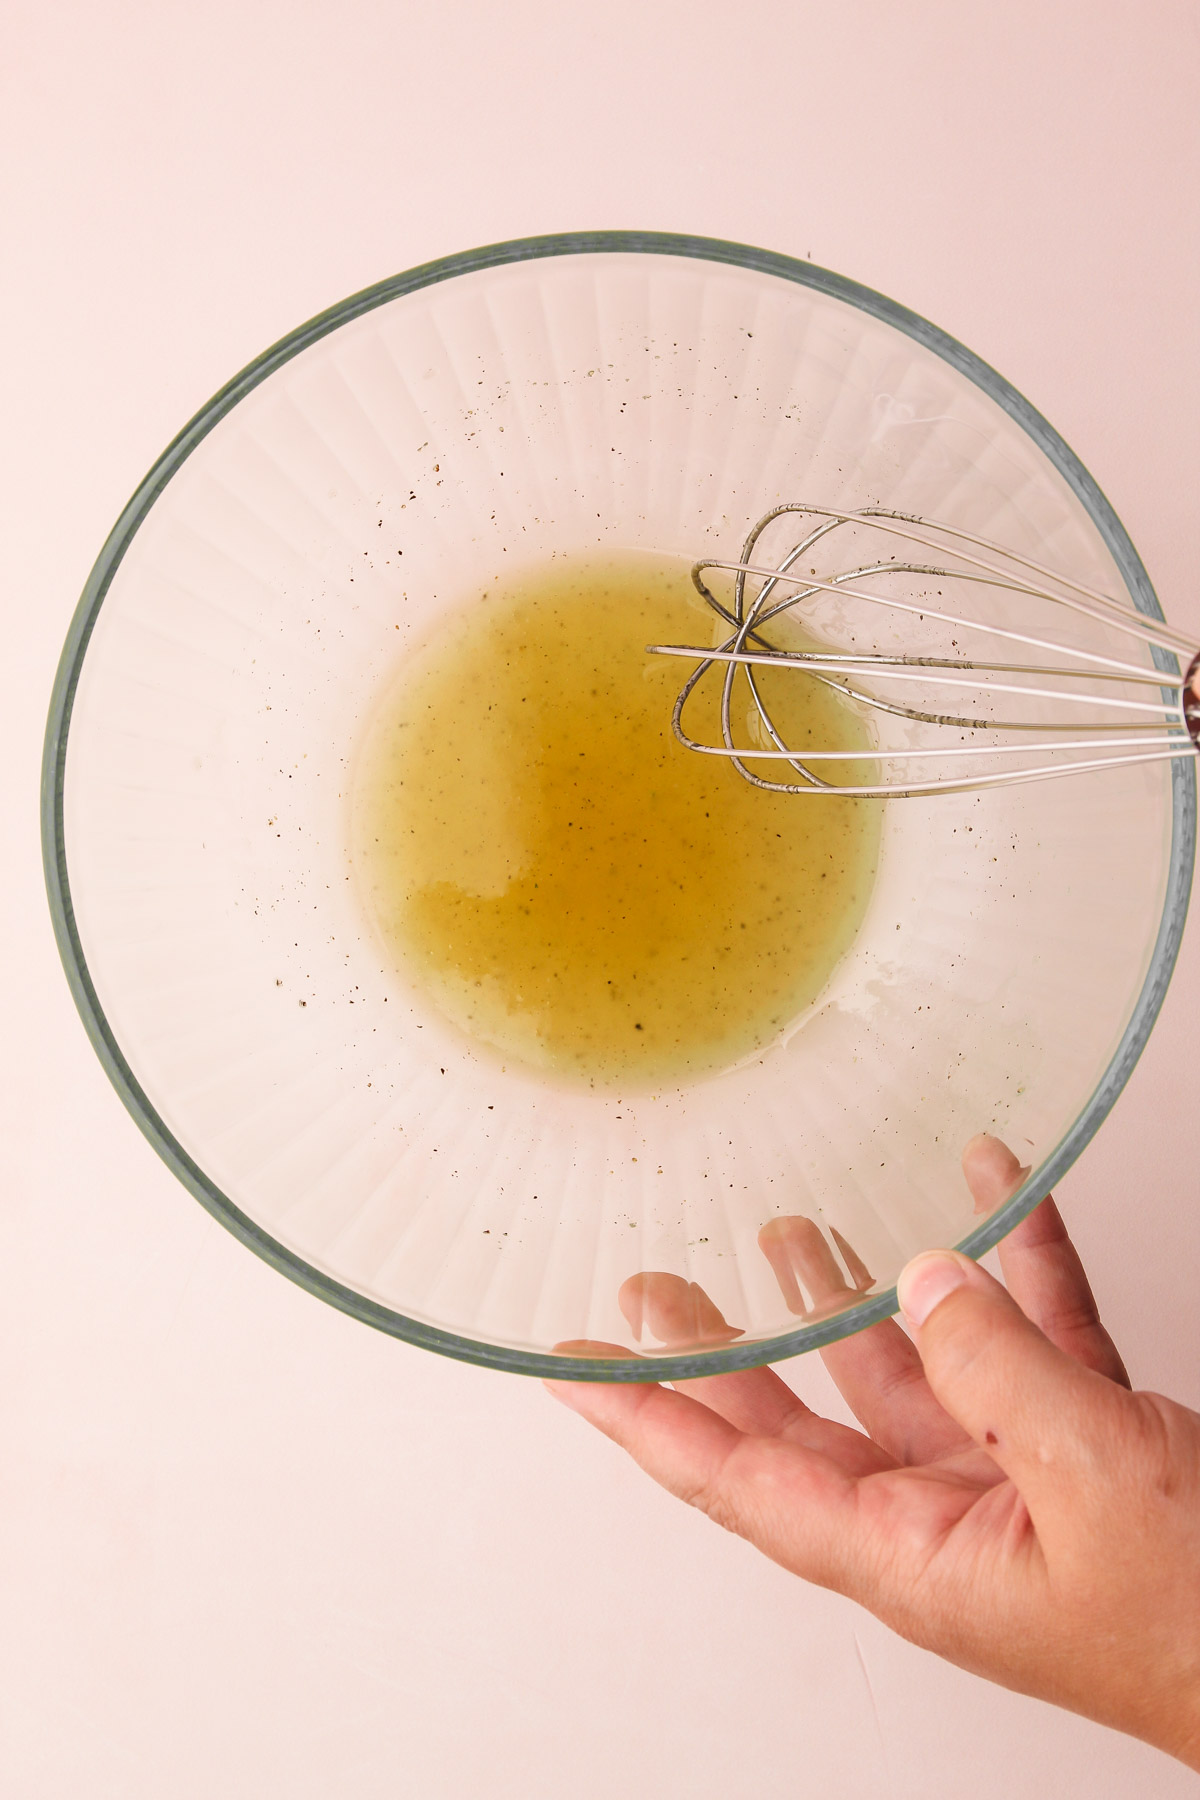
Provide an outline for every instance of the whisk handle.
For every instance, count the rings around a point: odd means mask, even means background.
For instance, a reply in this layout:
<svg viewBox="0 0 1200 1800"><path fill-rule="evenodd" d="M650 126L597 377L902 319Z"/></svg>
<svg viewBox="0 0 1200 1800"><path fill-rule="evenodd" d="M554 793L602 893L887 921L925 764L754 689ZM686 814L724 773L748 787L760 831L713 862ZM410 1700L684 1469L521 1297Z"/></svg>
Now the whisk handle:
<svg viewBox="0 0 1200 1800"><path fill-rule="evenodd" d="M1184 715L1193 744L1200 750L1200 653L1191 663L1186 676L1183 694Z"/></svg>

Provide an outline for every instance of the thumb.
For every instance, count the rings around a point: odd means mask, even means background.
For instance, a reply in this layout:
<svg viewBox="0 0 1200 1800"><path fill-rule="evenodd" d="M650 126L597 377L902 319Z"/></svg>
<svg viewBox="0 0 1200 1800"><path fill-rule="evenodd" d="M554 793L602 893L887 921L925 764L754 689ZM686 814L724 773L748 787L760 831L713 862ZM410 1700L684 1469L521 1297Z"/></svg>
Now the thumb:
<svg viewBox="0 0 1200 1800"><path fill-rule="evenodd" d="M1066 1500L1076 1512L1103 1506L1107 1479L1125 1428L1128 1395L1054 1346L1023 1314L1004 1287L971 1260L951 1250L921 1253L907 1265L896 1284L902 1312L913 1333L931 1389L946 1411L1016 1484L1035 1520Z"/></svg>

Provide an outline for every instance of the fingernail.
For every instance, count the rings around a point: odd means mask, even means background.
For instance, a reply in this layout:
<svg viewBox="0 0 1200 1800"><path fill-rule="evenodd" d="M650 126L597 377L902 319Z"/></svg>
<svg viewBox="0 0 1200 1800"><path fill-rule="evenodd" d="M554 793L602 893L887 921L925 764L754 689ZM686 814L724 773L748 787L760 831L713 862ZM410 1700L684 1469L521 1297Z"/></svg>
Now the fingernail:
<svg viewBox="0 0 1200 1800"><path fill-rule="evenodd" d="M936 1306L966 1279L968 1271L966 1260L952 1252L933 1251L922 1253L910 1261L903 1270L897 1283L897 1293L901 1309L907 1321L917 1327L922 1326Z"/></svg>

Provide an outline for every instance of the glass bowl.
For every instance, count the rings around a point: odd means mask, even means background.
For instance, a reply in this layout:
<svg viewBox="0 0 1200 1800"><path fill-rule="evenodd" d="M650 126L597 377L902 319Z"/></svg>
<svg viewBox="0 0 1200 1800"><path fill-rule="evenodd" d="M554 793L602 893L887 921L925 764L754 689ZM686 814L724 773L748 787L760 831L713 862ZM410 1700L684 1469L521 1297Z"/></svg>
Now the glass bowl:
<svg viewBox="0 0 1200 1800"><path fill-rule="evenodd" d="M379 284L306 324L241 373L181 432L135 493L100 555L70 629L53 695L44 768L44 841L50 901L66 972L96 1050L135 1120L187 1188L245 1244L313 1293L378 1328L444 1353L512 1370L593 1379L667 1379L781 1359L892 1312L896 1274L917 1250L951 1244L978 1256L1035 1204L1095 1133L1133 1066L1163 999L1186 909L1194 842L1194 771L1179 762L887 807L878 877L860 934L816 1003L773 1047L741 1067L662 1093L569 1090L497 1062L396 987L346 871L348 777L363 722L401 655L483 582L562 552L643 548L691 558L736 553L749 524L779 500L889 505L967 527L1161 617L1143 566L1103 496L1058 435L993 371L938 329L876 293L805 263L723 242L630 232L529 239L452 257ZM976 1218L959 1167L962 1145L981 1128L1003 1135L1031 1170L993 1217ZM678 1317L665 1342L642 1327L626 1282L647 1270L674 1276ZM579 1339L613 1346L612 1356L555 1350Z"/></svg>

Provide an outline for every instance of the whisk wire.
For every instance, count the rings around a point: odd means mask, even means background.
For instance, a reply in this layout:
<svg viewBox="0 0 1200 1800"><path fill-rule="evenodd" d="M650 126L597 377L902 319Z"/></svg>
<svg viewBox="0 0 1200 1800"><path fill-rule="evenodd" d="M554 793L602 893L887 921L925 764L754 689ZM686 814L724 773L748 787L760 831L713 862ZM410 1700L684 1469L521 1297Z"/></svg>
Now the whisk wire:
<svg viewBox="0 0 1200 1800"><path fill-rule="evenodd" d="M700 658L675 703L672 721L676 737L687 749L724 756L750 785L776 791L888 797L967 791L1085 771L1169 760L1195 752L1200 730L1200 654L1182 634L1073 579L968 531L877 506L848 511L786 502L764 515L748 534L739 562L706 558L692 566L693 583L710 608L732 628L733 635L711 649L661 643L647 647L655 654ZM1063 660L1026 663L826 645L801 649L783 648L766 637L764 628L807 602L828 596L885 610L908 632L915 625L983 635ZM784 741L757 679L764 668L785 668L820 683L874 714L984 737L969 743L906 743L797 751ZM1186 671L1135 664L1093 647L1067 643L992 618L933 604L929 594L878 592L862 583L880 578L961 585L966 593L983 589L1036 606L1059 606L1100 626L1126 634L1167 658L1183 652L1190 660ZM953 558L954 564L931 564L886 556L826 575L791 572L824 539L845 526L883 532ZM900 775L870 783L826 782L809 764L948 761L949 771L927 781ZM683 711L700 681L715 667L721 668L720 744L700 743L684 730ZM767 526L789 513L819 520L778 562L763 567L754 554ZM979 697L981 711L957 713L905 702L894 690L903 684ZM746 683L760 730L772 747L736 744L733 729L733 696L739 671ZM1016 756L1026 759L1020 768L955 770L957 760ZM1103 714L1081 738L1078 720L1043 716L1048 708L1097 710ZM733 606L723 603L704 578L713 569L734 574ZM1033 717L1001 718L989 709L997 695L1032 706ZM756 773L747 763L786 763L800 782L779 782ZM1133 686L1156 689L1159 699L1131 698L1113 690ZM861 686L863 678L892 685L890 697ZM1001 560L994 563L958 545L968 544ZM997 733L1017 733L1016 742L997 741ZM747 580L761 584L748 602ZM1063 753L1095 753L1070 760Z"/></svg>
<svg viewBox="0 0 1200 1800"><path fill-rule="evenodd" d="M789 512L822 517L829 523L796 548L769 575L778 576L801 554L807 543L844 524L864 524L933 550L946 548L929 531L973 545L1074 592L1076 600L1051 589L1021 583L1021 591L1074 608L1168 648L1195 655L1195 646L1186 636L1159 622L1132 613L1128 606L1068 576L1052 570L1026 556L959 527L886 508L870 506L848 511L790 502L769 510L753 527L743 548L742 564L748 564L753 548L768 525ZM994 564L956 549L952 554L985 572L985 577L1003 576ZM693 570L709 566L729 566L700 562ZM938 573L949 577L953 572L939 566ZM905 526L922 526L918 533Z"/></svg>

